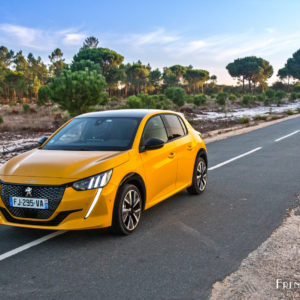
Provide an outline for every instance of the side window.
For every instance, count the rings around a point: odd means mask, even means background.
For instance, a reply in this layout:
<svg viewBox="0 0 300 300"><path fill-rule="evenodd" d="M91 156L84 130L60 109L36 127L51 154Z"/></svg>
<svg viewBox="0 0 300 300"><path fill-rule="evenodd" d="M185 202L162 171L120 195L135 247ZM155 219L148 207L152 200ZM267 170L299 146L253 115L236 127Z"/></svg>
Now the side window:
<svg viewBox="0 0 300 300"><path fill-rule="evenodd" d="M162 139L165 143L166 141L167 143L168 139L165 127L160 116L155 116L151 118L150 119L145 126L143 134L141 140L141 145L145 145L145 142L150 138L157 138Z"/></svg>
<svg viewBox="0 0 300 300"><path fill-rule="evenodd" d="M178 117L179 120L181 124L185 135L188 133L186 126L181 117Z"/></svg>
<svg viewBox="0 0 300 300"><path fill-rule="evenodd" d="M175 115L167 114L162 117L164 118L168 136L168 140L170 141L171 140L185 135L184 129L183 128L180 122L178 117Z"/></svg>

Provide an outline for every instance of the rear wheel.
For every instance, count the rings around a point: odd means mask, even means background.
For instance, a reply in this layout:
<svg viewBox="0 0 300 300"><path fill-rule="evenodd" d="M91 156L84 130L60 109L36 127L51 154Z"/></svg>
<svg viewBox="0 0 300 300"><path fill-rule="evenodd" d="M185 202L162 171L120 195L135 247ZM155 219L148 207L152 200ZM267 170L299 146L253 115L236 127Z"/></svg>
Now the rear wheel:
<svg viewBox="0 0 300 300"><path fill-rule="evenodd" d="M195 163L193 175L193 179L192 184L187 190L190 194L194 195L201 194L205 190L207 182L207 166L205 161L201 156L197 156Z"/></svg>
<svg viewBox="0 0 300 300"><path fill-rule="evenodd" d="M141 194L139 190L135 185L129 184L124 184L119 190L116 198L115 203L113 215L112 229L114 233L120 234L127 235L131 233L136 229L139 224L141 218L142 208L142 199Z"/></svg>

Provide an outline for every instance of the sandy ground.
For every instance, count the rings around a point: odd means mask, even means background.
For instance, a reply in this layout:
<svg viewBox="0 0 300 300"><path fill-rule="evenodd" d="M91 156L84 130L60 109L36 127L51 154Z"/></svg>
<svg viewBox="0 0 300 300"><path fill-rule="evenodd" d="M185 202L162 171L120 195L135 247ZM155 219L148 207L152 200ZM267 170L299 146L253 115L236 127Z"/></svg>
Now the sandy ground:
<svg viewBox="0 0 300 300"><path fill-rule="evenodd" d="M276 120L272 121L264 122L257 123L253 122L247 125L237 125L229 128L219 129L207 132L202 135L203 138L206 144L219 140L221 140L237 135L242 134L258 129L272 125L283 121L296 118L300 116L299 114L296 114L291 116Z"/></svg>
<svg viewBox="0 0 300 300"><path fill-rule="evenodd" d="M216 282L213 286L212 292L210 300L217 300L222 299L227 300L238 300L242 299L257 300L282 299L300 299L300 206L297 209L293 210L280 227L256 250L249 254L247 258L243 260L238 270L227 277L221 282Z"/></svg>

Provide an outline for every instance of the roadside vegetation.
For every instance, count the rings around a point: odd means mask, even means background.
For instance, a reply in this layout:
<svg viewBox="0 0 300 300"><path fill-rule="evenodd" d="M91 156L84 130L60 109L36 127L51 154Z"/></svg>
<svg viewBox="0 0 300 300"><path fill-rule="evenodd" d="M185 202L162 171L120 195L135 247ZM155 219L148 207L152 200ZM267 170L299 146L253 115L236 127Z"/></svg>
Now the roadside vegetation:
<svg viewBox="0 0 300 300"><path fill-rule="evenodd" d="M237 82L236 86L218 84L216 75L210 74L208 70L194 68L192 64L188 66L176 65L165 67L161 70L152 68L149 63L143 63L139 60L132 63L124 63L124 56L111 49L101 47L97 38L88 37L70 64L66 63L62 52L58 47L49 56L50 64L46 65L40 57L35 57L31 52L25 57L22 51L15 52L3 46L0 47L0 111L3 117L1 110L1 103L12 107L20 105L22 110L13 110L8 114L21 113L28 115L41 111L43 107L58 122L75 115L91 111L124 108L145 108L178 110L188 114L200 114L204 111L217 111L229 114L233 107L279 106L284 103L298 101L300 97L300 49L291 56L277 75L279 80L270 86L266 83L273 73L273 67L269 62L262 58L254 56L235 59L226 66L229 73ZM256 121L264 121L268 117L259 115L252 118ZM244 124L249 122L246 117L236 121ZM287 110L285 114L293 114Z"/></svg>

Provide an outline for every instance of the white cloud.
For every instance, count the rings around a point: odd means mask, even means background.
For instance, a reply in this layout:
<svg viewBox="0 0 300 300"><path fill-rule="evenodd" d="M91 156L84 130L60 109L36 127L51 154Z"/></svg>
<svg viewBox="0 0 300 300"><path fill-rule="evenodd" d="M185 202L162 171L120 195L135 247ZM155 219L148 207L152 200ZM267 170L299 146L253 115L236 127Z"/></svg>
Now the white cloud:
<svg viewBox="0 0 300 300"><path fill-rule="evenodd" d="M57 47L61 47L63 43L67 47L72 47L81 45L83 41L86 36L85 34L75 29L66 29L58 31L52 30L44 30L22 26L10 24L0 24L0 44L4 44L11 47L16 48L20 48L30 50L50 51Z"/></svg>
<svg viewBox="0 0 300 300"><path fill-rule="evenodd" d="M167 33L164 29L160 28L156 30L155 31L143 34L134 34L128 35L124 38L123 39L124 42L131 43L138 47L144 46L155 45L160 45L167 44L171 42L173 42L179 39L179 37L178 36L171 33Z"/></svg>
<svg viewBox="0 0 300 300"><path fill-rule="evenodd" d="M265 29L268 33L274 33L275 31L275 29L270 27Z"/></svg>
<svg viewBox="0 0 300 300"><path fill-rule="evenodd" d="M83 41L85 38L86 37L85 34L79 33L67 33L64 39L63 38L63 43L66 45L73 46L77 46L82 45Z"/></svg>
<svg viewBox="0 0 300 300"><path fill-rule="evenodd" d="M283 66L287 59L299 48L300 42L300 32L281 33L273 28L265 28L258 32L253 29L239 33L208 36L204 36L199 34L192 37L186 32L180 32L168 31L163 28L159 28L152 31L143 33L133 33L125 35L121 35L117 33L102 32L100 42L101 46L113 49L121 53L125 57L125 61L130 62L140 59L145 63L150 63L153 68L173 65L175 64L192 65L196 68L208 69L212 73L216 73L221 82L228 83L233 83L225 68L228 63L239 57L254 55L262 57L268 60L276 69ZM68 28L57 31L53 30L44 30L36 28L32 28L10 24L0 24L0 45L3 44L15 50L22 49L29 51L35 50L34 53L38 55L43 52L46 59L50 51L57 47L63 47L67 54L67 60L70 59L82 44L87 35L83 32L75 28ZM97 33L91 33L90 35L97 35ZM276 74L277 70L273 73Z"/></svg>

